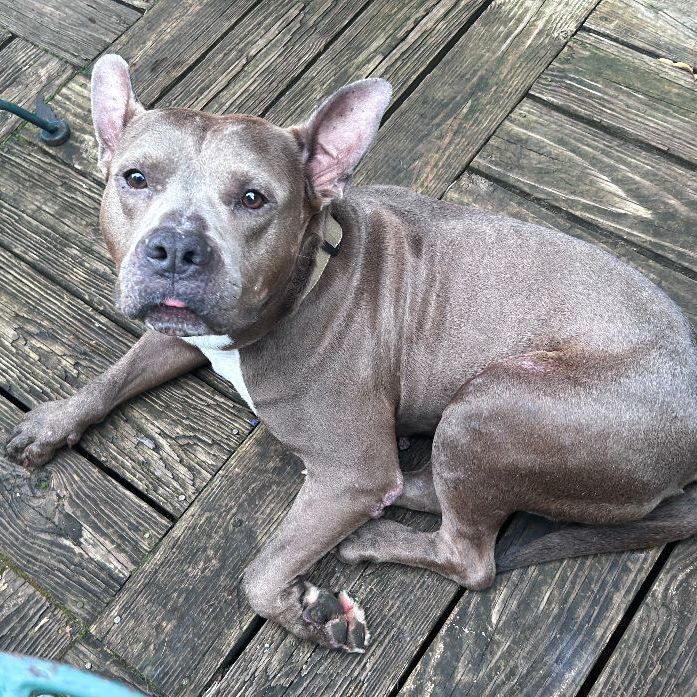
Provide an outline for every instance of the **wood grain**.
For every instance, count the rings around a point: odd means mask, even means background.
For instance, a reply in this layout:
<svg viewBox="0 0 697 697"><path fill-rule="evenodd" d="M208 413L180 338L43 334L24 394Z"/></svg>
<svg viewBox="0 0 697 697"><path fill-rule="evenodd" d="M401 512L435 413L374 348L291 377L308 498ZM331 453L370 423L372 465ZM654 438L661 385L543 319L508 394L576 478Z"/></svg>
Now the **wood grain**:
<svg viewBox="0 0 697 697"><path fill-rule="evenodd" d="M63 606L84 622L93 618L117 592L137 565L154 547L170 526L168 521L83 458L72 452L62 452L45 468L30 473L6 459L4 452L0 456L0 554L44 589ZM21 412L4 398L0 398L0 430L4 436L21 417Z"/></svg>
<svg viewBox="0 0 697 697"><path fill-rule="evenodd" d="M115 410L104 422L88 430L80 443L86 450L176 516L180 515L223 463L236 449L252 429L249 412L193 377L185 377L155 389ZM0 262L4 283L0 290L0 369L2 387L29 407L44 401L68 396L109 366L133 344L133 338L129 334L41 276L9 253L0 250Z"/></svg>
<svg viewBox="0 0 697 697"><path fill-rule="evenodd" d="M205 56L208 51L249 12L260 5L260 0L159 0L152 8L111 46L110 51L119 54L131 64L133 81L139 98L146 106L154 103L160 95L177 82L180 76Z"/></svg>
<svg viewBox="0 0 697 697"><path fill-rule="evenodd" d="M73 69L66 61L49 54L24 40L14 38L0 50L0 95L3 99L14 102L34 112L36 94L49 94L56 90L70 75ZM0 111L0 139L25 121L4 111ZM35 127L30 126L26 137L36 139L39 131ZM3 36L0 30L0 46L3 42Z"/></svg>
<svg viewBox="0 0 697 697"><path fill-rule="evenodd" d="M266 12L255 11L248 15L223 38L198 66L186 75L158 102L158 106L181 106L221 113L232 110L258 114L284 89L289 81L301 74L306 66L324 52L325 48L366 4L366 0L311 0L307 2L294 1L272 4Z"/></svg>
<svg viewBox="0 0 697 697"><path fill-rule="evenodd" d="M551 62L596 4L597 0L511 0L492 3L382 128L375 144L359 168L356 180L359 184L368 180L407 186L432 195L441 195L461 172L542 72Z"/></svg>
<svg viewBox="0 0 697 697"><path fill-rule="evenodd" d="M263 114L273 122L285 125L307 118L313 109L334 90L351 81L371 76L380 76L391 81L394 89L394 99L398 98L426 65L443 47L451 35L459 31L482 4L484 0L429 0L425 1L409 0L398 4L387 0L374 0L317 57L302 73L301 79L297 79L292 61L280 63L270 51L265 59L269 67L275 62L280 84L286 88L275 93L262 94L246 85L247 79L239 80L218 95L207 107L218 111L246 111Z"/></svg>
<svg viewBox="0 0 697 697"><path fill-rule="evenodd" d="M158 694L146 680L130 667L119 657L105 649L101 643L90 634L87 633L71 646L68 651L61 657L61 661L74 666L82 670L88 670L107 678L120 681L148 695L159 697Z"/></svg>
<svg viewBox="0 0 697 697"><path fill-rule="evenodd" d="M13 33L77 66L82 66L105 49L130 26L140 18L140 13L134 9L112 0L33 0L18 2L11 0L0 0L0 24Z"/></svg>
<svg viewBox="0 0 697 697"><path fill-rule="evenodd" d="M53 606L24 579L0 563L0 651L18 653L49 659L57 657L79 631L79 626L58 608Z"/></svg>
<svg viewBox="0 0 697 697"><path fill-rule="evenodd" d="M648 553L598 556L541 565L499 576L491 589L478 593L465 593L398 694L411 697L442 697L466 694L470 697L492 697L510 693L514 685L526 696L564 697L575 694L658 555L657 550ZM504 538L504 543L536 533L535 527L546 528L549 523L525 516L519 516Z"/></svg>
<svg viewBox="0 0 697 697"><path fill-rule="evenodd" d="M465 206L474 206L498 213L504 213L519 219L551 227L599 246L638 269L671 296L681 307L694 326L697 327L697 281L638 253L626 241L611 235L605 235L600 231L582 224L499 185L476 174L472 171L467 171L448 191L444 199Z"/></svg>
<svg viewBox="0 0 697 697"><path fill-rule="evenodd" d="M268 432L261 425L211 481L151 557L128 582L116 600L91 628L107 648L122 657L168 696L198 694L236 642L243 640L254 616L239 586L243 570L284 515L301 481L300 465Z"/></svg>
<svg viewBox="0 0 697 697"><path fill-rule="evenodd" d="M526 98L501 126L473 162L473 169L519 190L539 201L552 205L591 224L620 236L632 244L664 257L694 273L697 269L697 254L693 231L697 222L697 193L688 183L694 175L690 170L551 110Z"/></svg>
<svg viewBox="0 0 697 697"><path fill-rule="evenodd" d="M158 107L172 106L205 109L216 113L237 112L264 114L279 124L287 124L306 117L323 97L347 82L373 75L380 75L393 82L396 97L403 93L419 71L446 43L450 34L462 28L485 0L429 0L425 2L409 1L396 6L389 0L374 1L349 24L350 19L364 6L364 2L333 2L315 0L305 4L274 5L274 11L259 17L257 12L250 13L212 48L209 54L156 102ZM71 141L50 152L97 179L101 179L96 166L96 146L89 117L89 79L80 75L69 82L53 101L56 109L74 124ZM140 83L134 78L136 91L140 94Z"/></svg>
<svg viewBox="0 0 697 697"><path fill-rule="evenodd" d="M595 34L580 32L572 40L553 63L531 87L531 94L569 113L616 132L619 136L646 143L654 147L697 164L697 140L694 136L697 119L697 81L687 73Z"/></svg>
<svg viewBox="0 0 697 697"><path fill-rule="evenodd" d="M603 0L585 23L585 27L602 33L621 43L626 43L655 54L694 65L697 42L697 19L693 0L663 0L659 3L652 0Z"/></svg>
<svg viewBox="0 0 697 697"><path fill-rule="evenodd" d="M591 692L591 697L610 695L614 697L654 697L658 695L688 696L697 694L697 615L694 610L697 587L697 540L693 539L681 543L673 550L666 564L623 635L609 662L600 675Z"/></svg>

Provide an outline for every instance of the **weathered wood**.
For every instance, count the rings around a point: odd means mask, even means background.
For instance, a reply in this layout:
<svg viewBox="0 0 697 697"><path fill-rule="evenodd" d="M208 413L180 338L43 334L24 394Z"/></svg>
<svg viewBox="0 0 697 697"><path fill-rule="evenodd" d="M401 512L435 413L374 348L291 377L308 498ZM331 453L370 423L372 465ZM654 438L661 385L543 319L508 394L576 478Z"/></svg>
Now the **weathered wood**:
<svg viewBox="0 0 697 697"><path fill-rule="evenodd" d="M119 408L102 423L88 430L80 444L94 456L176 516L181 513L251 430L251 413L191 376L155 389ZM110 365L132 345L133 339L129 334L41 276L9 253L0 251L3 285L0 289L0 383L4 389L29 406L51 399L68 396Z"/></svg>
<svg viewBox="0 0 697 697"><path fill-rule="evenodd" d="M335 89L353 80L376 75L390 80L395 90L394 99L398 98L424 67L443 47L451 35L459 31L485 0L429 0L425 1L409 0L396 4L387 0L376 0L369 5L303 72L299 80L293 60L286 61L273 45L263 58L265 69L277 75L278 87L284 86L286 90L260 92L247 77L236 81L218 95L206 108L216 111L238 111L263 114L272 121L285 125L307 117L318 103Z"/></svg>
<svg viewBox="0 0 697 697"><path fill-rule="evenodd" d="M0 455L0 554L79 618L87 623L109 602L145 555L151 551L170 526L168 521L83 458L70 451L61 452L47 467L30 473L7 460L3 451ZM0 432L7 433L21 417L21 412L4 398L0 398Z"/></svg>
<svg viewBox="0 0 697 697"><path fill-rule="evenodd" d="M13 39L0 50L0 95L3 99L14 102L33 111L37 94L51 93L71 75L72 68L68 63L44 51L21 39ZM25 121L4 111L0 111L0 139ZM33 130L26 135L30 138L36 138L38 130L31 126ZM7 36L0 29L0 46Z"/></svg>
<svg viewBox="0 0 697 697"><path fill-rule="evenodd" d="M121 54L131 65L134 84L138 86L138 95L145 105L151 104L172 85L176 83L179 77L205 55L208 50L249 12L260 4L259 0L230 0L223 2L219 0L159 0L152 8L111 46L110 51Z"/></svg>
<svg viewBox="0 0 697 697"><path fill-rule="evenodd" d="M234 111L261 114L273 106L267 117L283 125L307 116L321 98L346 82L378 73L393 82L396 98L406 89L419 71L447 42L449 35L464 26L485 0L431 0L425 3L411 0L398 6L386 0L371 3L349 26L344 26L364 3L354 1L339 3L315 0L299 11L297 6L273 5L279 14L271 13L259 19L256 13L250 13L213 48L206 58L159 100L156 105L201 108L218 113ZM50 152L100 180L96 165L96 146L89 117L89 80L81 75L75 77L57 96L52 104L74 124L71 141ZM135 86L140 96L140 85L136 80Z"/></svg>
<svg viewBox="0 0 697 697"><path fill-rule="evenodd" d="M693 231L697 222L697 192L687 184L693 177L692 171L556 112L526 98L501 126L472 163L474 169L516 188L540 201L553 205L585 221L618 235L633 244L660 255L691 270L697 272L697 254Z"/></svg>
<svg viewBox="0 0 697 697"><path fill-rule="evenodd" d="M36 0L25 0L18 2L11 0L0 0L0 24L16 35L63 58L76 66L82 66L101 52L141 16L136 10L112 0Z"/></svg>
<svg viewBox="0 0 697 697"><path fill-rule="evenodd" d="M316 0L309 3L278 3L268 6L265 13L250 12L231 27L200 63L173 85L154 106L202 108L222 89L224 94L244 95L250 105L249 113L257 113L261 110L252 104L253 99L260 105L268 104L297 72L317 54L332 37L365 2L365 0L347 0L340 2ZM97 168L97 149L90 116L90 91L89 78L79 74L60 91L53 102L54 108L73 124L70 142L50 152L100 181L102 177ZM134 86L139 97L145 104L152 105L148 98L154 99L166 85L161 79L152 89L138 67L150 54L139 53L132 64ZM159 57L159 43L151 43L148 50ZM137 41L143 38L139 35L124 37L124 41ZM222 111L216 102L209 109ZM287 59L290 51L297 57L292 60ZM186 26L180 26L177 31L189 30Z"/></svg>
<svg viewBox="0 0 697 697"><path fill-rule="evenodd" d="M526 695L567 697L576 693L658 555L658 550L645 553L627 553L620 555L605 555L561 561L500 575L491 589L479 593L465 592L399 694L412 697L441 697L457 695L492 697L511 693L515 685ZM537 527L545 528L550 524L527 516L519 516L504 537L504 544L535 533Z"/></svg>
<svg viewBox="0 0 697 697"><path fill-rule="evenodd" d="M72 665L82 670L88 670L110 679L120 681L146 694L154 697L158 695L143 677L125 663L121 658L106 650L100 642L88 633L71 646L67 652L61 657L61 661Z"/></svg>
<svg viewBox="0 0 697 697"><path fill-rule="evenodd" d="M658 3L653 0L603 0L586 21L585 27L602 33L611 37L619 42L633 45L645 51L694 65L697 40L697 19L693 0L662 0Z"/></svg>
<svg viewBox="0 0 697 697"><path fill-rule="evenodd" d="M382 128L376 143L360 167L357 182L366 180L405 185L429 194L440 195L460 173L541 73L550 63L596 4L597 0L512 0L504 3L492 3Z"/></svg>
<svg viewBox="0 0 697 697"><path fill-rule="evenodd" d="M554 228L597 245L603 248L641 271L673 298L681 307L693 324L697 328L697 281L638 253L625 240L609 235L604 235L593 228L585 226L535 202L478 175L468 170L448 191L444 199L466 206L475 206L498 213L504 213L520 219Z"/></svg>
<svg viewBox="0 0 697 697"><path fill-rule="evenodd" d="M279 523L301 481L300 466L268 432L264 426L260 426L212 480L150 558L132 577L110 607L94 624L92 630L108 649L117 653L168 696L197 694L211 677L230 649L244 636L253 618L240 587L241 574L264 540Z"/></svg>
<svg viewBox="0 0 697 697"><path fill-rule="evenodd" d="M694 137L697 118L697 85L690 75L603 37L585 32L579 32L564 49L560 55L532 86L530 93L574 115L615 131L621 136L644 142L697 164L697 141Z"/></svg>
<svg viewBox="0 0 697 697"><path fill-rule="evenodd" d="M180 106L211 111L217 113L233 110L257 114L286 86L290 79L302 73L304 67L321 53L327 45L366 4L366 0L313 0L302 2L296 1L272 4L263 13L251 12L206 56L205 60L186 75L158 102L158 106Z"/></svg>
<svg viewBox="0 0 697 697"><path fill-rule="evenodd" d="M693 539L679 544L672 552L666 564L647 595L592 689L590 697L604 697L609 694L615 697L653 697L657 695L688 696L697 694L697 614L694 609L697 595L697 540Z"/></svg>
<svg viewBox="0 0 697 697"><path fill-rule="evenodd" d="M79 630L79 626L56 607L53 606L24 579L0 563L0 651L31 655L49 659L54 658L61 653Z"/></svg>
<svg viewBox="0 0 697 697"><path fill-rule="evenodd" d="M0 246L10 250L56 283L136 336L140 336L144 329L141 323L128 320L113 307L114 268L98 227L99 208L103 185L77 175L67 166L57 161L41 148L21 140L8 142L0 153ZM196 371L197 376L220 392L236 400L247 414L246 405L229 383L208 369Z"/></svg>

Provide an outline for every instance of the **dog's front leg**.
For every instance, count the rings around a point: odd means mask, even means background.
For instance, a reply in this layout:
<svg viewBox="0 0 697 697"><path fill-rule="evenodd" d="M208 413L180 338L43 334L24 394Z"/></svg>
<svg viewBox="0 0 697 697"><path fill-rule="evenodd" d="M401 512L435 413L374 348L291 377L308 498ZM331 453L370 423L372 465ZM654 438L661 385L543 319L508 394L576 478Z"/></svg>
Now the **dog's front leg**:
<svg viewBox="0 0 697 697"><path fill-rule="evenodd" d="M45 465L57 449L65 445L75 445L88 427L104 419L117 405L145 391L205 364L207 360L199 350L178 338L148 330L139 340L118 362L68 398L40 404L26 414L10 435L5 451L10 458L27 467Z"/></svg>
<svg viewBox="0 0 697 697"><path fill-rule="evenodd" d="M352 459L335 460L331 466L306 461L309 474L288 515L276 533L245 573L244 587L251 605L258 614L277 621L298 637L337 649L362 653L370 640L363 612L345 592L335 593L312 585L302 575L319 559L364 522L381 514L384 507L391 504L401 492L402 482L393 437L392 442L379 452L373 447L362 448L357 443ZM356 452L364 454L360 462L355 461Z"/></svg>

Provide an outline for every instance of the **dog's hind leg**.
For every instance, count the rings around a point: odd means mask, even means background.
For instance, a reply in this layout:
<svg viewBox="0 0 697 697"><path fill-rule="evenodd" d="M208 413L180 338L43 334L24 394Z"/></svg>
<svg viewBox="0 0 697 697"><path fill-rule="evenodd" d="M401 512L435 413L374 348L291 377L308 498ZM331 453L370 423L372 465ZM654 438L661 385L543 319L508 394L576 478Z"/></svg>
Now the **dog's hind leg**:
<svg viewBox="0 0 697 697"><path fill-rule="evenodd" d="M393 505L407 509L441 515L441 506L433 482L432 467L430 463L424 467L414 472L404 472L404 483L402 493Z"/></svg>
<svg viewBox="0 0 697 697"><path fill-rule="evenodd" d="M644 518L663 497L675 493L694 477L697 434L694 416L694 400L679 379L672 382L671 364L659 363L660 356L615 357L609 362L598 356L549 351L510 358L492 366L464 386L444 412L434 438L432 464L434 488L442 509L442 527L435 533L420 533L390 521L371 522L354 532L337 550L338 557L348 562L364 560L401 563L430 569L471 588L482 588L493 580L495 572L494 549L497 532L509 514L521 509L555 519L597 524L615 524ZM553 558L577 554L572 545L556 551Z"/></svg>

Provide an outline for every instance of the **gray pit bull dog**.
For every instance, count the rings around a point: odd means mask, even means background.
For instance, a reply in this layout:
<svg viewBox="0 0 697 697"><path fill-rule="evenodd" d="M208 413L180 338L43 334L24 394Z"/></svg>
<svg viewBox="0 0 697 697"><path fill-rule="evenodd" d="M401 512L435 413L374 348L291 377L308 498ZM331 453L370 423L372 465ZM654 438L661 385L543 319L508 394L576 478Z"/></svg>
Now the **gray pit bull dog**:
<svg viewBox="0 0 697 697"><path fill-rule="evenodd" d="M360 80L337 91L305 122L287 129L247 115L218 116L182 109L144 110L132 91L127 64L118 56L105 56L95 64L92 81L93 116L106 183L100 223L118 270L117 304L127 317L143 320L149 329L122 360L72 398L34 408L12 434L7 451L26 466L44 464L59 446L76 443L85 429L126 399L207 363L229 379L277 437L304 461L308 475L285 521L245 573L244 587L254 611L278 622L299 637L342 650L362 652L370 640L363 611L348 595L318 588L302 577L318 559L334 548L341 560L393 562L427 568L471 589L487 588L499 570L575 555L643 548L697 533L697 487L683 488L697 479L697 353L689 325L674 302L640 273L589 244L541 227L435 200L391 185L349 188L349 177L371 143L392 93L389 84L379 79ZM495 558L496 532L515 510L577 523ZM396 437L417 433L434 434L431 466L414 474L399 471ZM439 531L426 534L378 517L391 504L441 515Z"/></svg>

